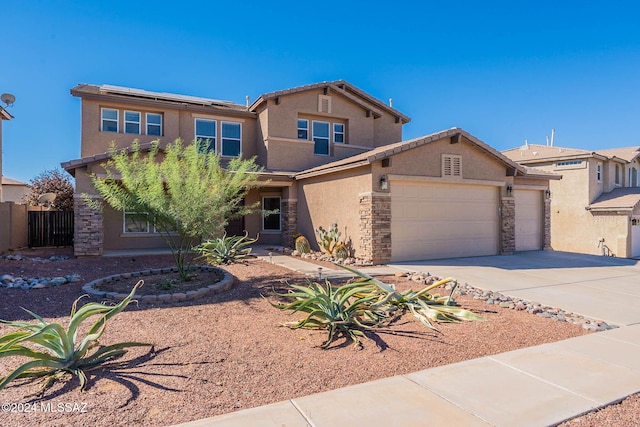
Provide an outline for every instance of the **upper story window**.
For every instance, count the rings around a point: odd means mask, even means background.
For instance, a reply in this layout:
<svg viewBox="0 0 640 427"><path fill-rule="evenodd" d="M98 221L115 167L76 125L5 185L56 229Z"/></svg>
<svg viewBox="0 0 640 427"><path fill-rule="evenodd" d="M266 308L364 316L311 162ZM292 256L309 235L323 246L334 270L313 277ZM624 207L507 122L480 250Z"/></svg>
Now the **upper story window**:
<svg viewBox="0 0 640 427"><path fill-rule="evenodd" d="M113 109L101 108L101 131L106 132L118 132L118 109Z"/></svg>
<svg viewBox="0 0 640 427"><path fill-rule="evenodd" d="M340 123L339 123L334 123L333 126L333 133L334 143L345 143L344 124Z"/></svg>
<svg viewBox="0 0 640 427"><path fill-rule="evenodd" d="M556 166L559 167L564 167L581 165L582 164L582 160L573 160L571 161L565 161L557 162Z"/></svg>
<svg viewBox="0 0 640 427"><path fill-rule="evenodd" d="M205 152L211 151L216 152L216 121L214 120L200 119L198 117L195 121L195 141L202 141L202 150Z"/></svg>
<svg viewBox="0 0 640 427"><path fill-rule="evenodd" d="M139 112L125 111L124 114L124 132L128 134L140 134L140 122L141 116Z"/></svg>
<svg viewBox="0 0 640 427"><path fill-rule="evenodd" d="M154 113L146 113L146 134L153 136L162 136L162 115Z"/></svg>
<svg viewBox="0 0 640 427"><path fill-rule="evenodd" d="M299 139L308 140L309 134L309 121L305 119L298 119L297 132L297 138Z"/></svg>
<svg viewBox="0 0 640 427"><path fill-rule="evenodd" d="M602 181L602 163L597 163L596 168L596 179L598 183L601 183Z"/></svg>
<svg viewBox="0 0 640 427"><path fill-rule="evenodd" d="M616 164L615 167L615 183L616 185L620 185L622 183L620 182L621 178L620 165Z"/></svg>
<svg viewBox="0 0 640 427"><path fill-rule="evenodd" d="M314 154L323 155L329 155L329 122L313 121L313 132L314 150Z"/></svg>
<svg viewBox="0 0 640 427"><path fill-rule="evenodd" d="M231 156L236 157L240 155L241 151L241 123L223 122L221 124L221 138L222 144L221 150L223 156Z"/></svg>

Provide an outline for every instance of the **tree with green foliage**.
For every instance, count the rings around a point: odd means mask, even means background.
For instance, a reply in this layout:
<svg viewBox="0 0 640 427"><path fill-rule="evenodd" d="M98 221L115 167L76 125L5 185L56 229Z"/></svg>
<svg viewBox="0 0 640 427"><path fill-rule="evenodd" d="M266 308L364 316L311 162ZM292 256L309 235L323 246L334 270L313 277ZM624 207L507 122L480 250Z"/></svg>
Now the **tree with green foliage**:
<svg viewBox="0 0 640 427"><path fill-rule="evenodd" d="M185 146L179 138L161 151L158 141L152 142L147 154L136 140L129 149L118 150L113 145L110 150L110 159L103 165L107 176L92 175L93 184L106 203L118 211L136 212L152 220L173 254L175 263L183 280L188 278L191 259L187 257L192 247L202 240L221 236L229 220L253 212L257 205L245 206L243 200L250 189L259 186L258 175L262 170L253 159L233 158L223 168L219 154L206 151L205 144L199 140ZM100 203L85 196L85 202L96 208L100 208Z"/></svg>
<svg viewBox="0 0 640 427"><path fill-rule="evenodd" d="M23 201L29 205L34 206L38 206L40 196L47 193L52 193L56 194L56 199L52 202L50 207L58 210L69 211L73 210L74 203L73 202L74 187L71 179L69 175L59 169L53 169L51 170L46 170L30 180L30 192L23 197Z"/></svg>

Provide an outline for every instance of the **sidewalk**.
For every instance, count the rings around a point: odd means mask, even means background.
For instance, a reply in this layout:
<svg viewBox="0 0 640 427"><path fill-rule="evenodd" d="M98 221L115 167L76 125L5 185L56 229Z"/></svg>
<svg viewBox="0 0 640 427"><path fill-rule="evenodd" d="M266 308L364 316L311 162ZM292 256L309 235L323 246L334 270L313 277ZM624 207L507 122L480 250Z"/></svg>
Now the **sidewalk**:
<svg viewBox="0 0 640 427"><path fill-rule="evenodd" d="M617 329L453 364L405 375L393 377L192 422L181 426L266 427L297 426L332 427L363 425L380 426L539 426L554 425L584 413L619 401L630 395L640 391L640 323ZM319 266L273 252L270 256L267 248L256 248L253 253L266 261L314 276L318 274ZM400 269L385 266L362 269L371 274L392 274ZM346 277L343 271L323 268L323 277Z"/></svg>

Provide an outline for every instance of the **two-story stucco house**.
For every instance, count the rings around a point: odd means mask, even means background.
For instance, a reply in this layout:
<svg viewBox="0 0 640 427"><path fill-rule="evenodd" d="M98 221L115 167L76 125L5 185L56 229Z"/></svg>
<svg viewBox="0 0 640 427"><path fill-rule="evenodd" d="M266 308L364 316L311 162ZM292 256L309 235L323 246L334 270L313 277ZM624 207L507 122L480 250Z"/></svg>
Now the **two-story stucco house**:
<svg viewBox="0 0 640 427"><path fill-rule="evenodd" d="M503 154L516 162L552 173L562 173L562 181L551 181L551 245L554 250L558 250L592 254L602 254L628 258L640 256L640 147L632 147L591 151L553 146L527 144L521 147L505 151Z"/></svg>
<svg viewBox="0 0 640 427"><path fill-rule="evenodd" d="M160 138L161 146L178 138L188 141L199 139L212 141L210 148L226 159L241 155L245 158L256 156L258 164L265 168L262 178L270 180L268 185L251 191L245 200L249 204L259 202L264 210L279 209L279 213L264 217L257 212L229 225L229 232L238 233L245 229L252 237L259 234L261 243L291 245L293 233L300 231L315 245L315 229L337 222L354 255L374 262L511 253L515 250L543 249L549 246L548 200L545 195L550 179L557 177L519 165L463 130L455 128L408 141L402 141L402 126L410 120L407 116L345 81L333 81L314 84L265 94L245 105L211 99L108 86L80 85L70 91L82 101L81 158L63 163L63 167L76 178L75 251L76 255L98 255L106 251L163 247L163 242L150 224L136 222L129 213L105 209L101 212L92 211L82 202L81 193L95 194L88 176L101 173L110 143L124 148L137 138L142 144Z"/></svg>

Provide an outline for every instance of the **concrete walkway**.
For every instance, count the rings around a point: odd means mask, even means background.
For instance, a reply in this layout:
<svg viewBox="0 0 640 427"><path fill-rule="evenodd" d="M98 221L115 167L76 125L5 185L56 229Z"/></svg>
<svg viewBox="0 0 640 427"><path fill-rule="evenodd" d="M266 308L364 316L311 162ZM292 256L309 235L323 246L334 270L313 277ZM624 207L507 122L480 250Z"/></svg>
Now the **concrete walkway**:
<svg viewBox="0 0 640 427"><path fill-rule="evenodd" d="M511 256L473 258L396 264L370 269L369 274L388 274L398 270L427 271L436 275L453 276L476 287L490 289L556 306L615 324L626 325L621 328L426 370L406 375L393 377L183 424L184 426L265 427L297 426L334 427L362 425L381 426L541 426L552 425L615 402L640 391L640 267L636 261L552 252L531 252ZM316 276L318 266L259 248L254 253L267 261ZM345 274L331 269L323 269L323 275Z"/></svg>

